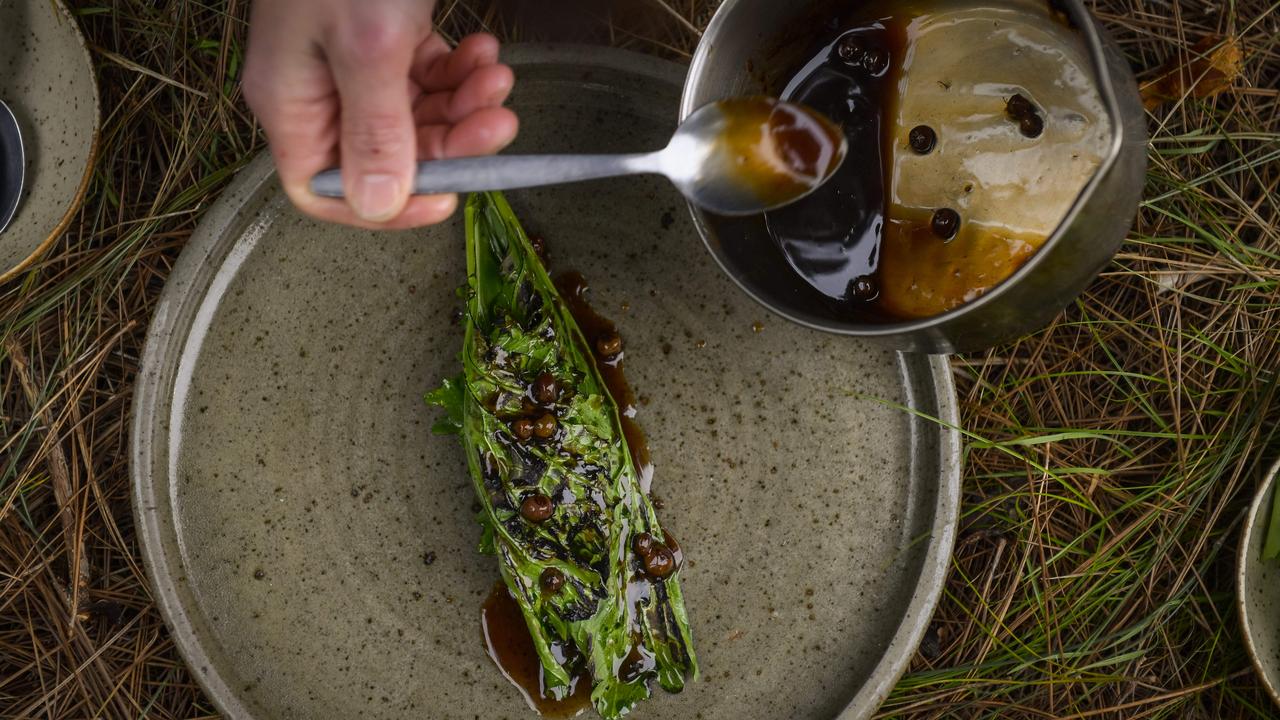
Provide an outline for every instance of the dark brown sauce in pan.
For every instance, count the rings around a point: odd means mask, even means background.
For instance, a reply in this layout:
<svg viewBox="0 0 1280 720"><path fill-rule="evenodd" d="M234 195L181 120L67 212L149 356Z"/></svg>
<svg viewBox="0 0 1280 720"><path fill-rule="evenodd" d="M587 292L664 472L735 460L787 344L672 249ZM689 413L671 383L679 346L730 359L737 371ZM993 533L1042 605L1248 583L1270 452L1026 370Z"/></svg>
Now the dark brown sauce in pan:
<svg viewBox="0 0 1280 720"><path fill-rule="evenodd" d="M570 694L560 701L547 693L544 671L530 635L527 624L519 606L502 581L498 581L483 604L481 611L482 637L487 653L508 680L517 687L531 708L546 718L571 718L589 707L592 683L585 671L571 677Z"/></svg>
<svg viewBox="0 0 1280 720"><path fill-rule="evenodd" d="M624 347L620 353L611 357L601 357L597 345L602 338L618 338L618 332L615 324L595 311L585 298L589 288L584 276L575 271L560 273L555 279L555 283L566 303L567 307L580 327L589 345L589 350L604 380L606 387L619 409L622 429L640 482L641 490L647 494L650 489L653 473L646 437L634 418L638 411L638 402L623 372Z"/></svg>
<svg viewBox="0 0 1280 720"><path fill-rule="evenodd" d="M906 29L899 23L875 21L847 28L836 39L822 46L793 76L781 94L783 100L805 104L837 122L848 142L850 159L837 168L831 179L806 198L765 214L766 228L793 269L819 294L815 300L838 308L838 312L872 313L879 293L877 272L880 261L880 246L884 231L890 143L883 110L892 92L897 63L905 44Z"/></svg>

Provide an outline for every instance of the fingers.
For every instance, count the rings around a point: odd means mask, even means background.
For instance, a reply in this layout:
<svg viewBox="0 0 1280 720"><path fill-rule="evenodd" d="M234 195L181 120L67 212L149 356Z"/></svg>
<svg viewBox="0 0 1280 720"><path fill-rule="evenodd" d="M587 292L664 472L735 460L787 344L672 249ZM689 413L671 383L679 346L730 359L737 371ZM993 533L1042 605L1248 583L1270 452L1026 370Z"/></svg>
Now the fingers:
<svg viewBox="0 0 1280 720"><path fill-rule="evenodd" d="M314 13L297 15L293 2L257 0L254 5L243 93L267 134L283 187L295 205L305 213L324 220L373 229L403 229L441 222L457 209L457 195L410 196L416 160L495 153L514 140L518 124L514 113L501 107L514 85L511 69L498 63L498 42L490 35L472 35L451 50L440 36L430 31L431 2L338 4L338 19L321 11L331 5L319 2ZM310 179L321 170L341 165L346 200L317 197L310 192Z"/></svg>
<svg viewBox="0 0 1280 720"><path fill-rule="evenodd" d="M465 37L453 51L441 55L436 48L421 48L418 56L435 58L431 63L415 64L414 80L424 92L414 107L414 119L418 126L418 159L432 159L489 154L495 153L510 144L518 131L518 122L514 113L501 107L514 86L514 75L509 67L498 63L498 42L487 33Z"/></svg>
<svg viewBox="0 0 1280 720"><path fill-rule="evenodd" d="M412 78L426 94L457 88L477 68L498 63L499 43L491 34L478 33L464 37L452 51L440 54L438 45L424 43L414 61Z"/></svg>
<svg viewBox="0 0 1280 720"><path fill-rule="evenodd" d="M419 125L442 123L455 123L482 109L501 106L511 92L514 82L514 74L508 66L498 64L476 68L455 90L435 92L423 95L416 103L414 109L414 120Z"/></svg>
<svg viewBox="0 0 1280 720"><path fill-rule="evenodd" d="M416 86L418 77L425 74L425 69L454 50L438 33L432 32L419 46L415 51L410 78Z"/></svg>
<svg viewBox="0 0 1280 720"><path fill-rule="evenodd" d="M497 153L513 141L518 131L518 122L516 114L507 108L497 107L479 110L455 124L436 124L419 127L417 137L419 159L424 160L485 155Z"/></svg>
<svg viewBox="0 0 1280 720"><path fill-rule="evenodd" d="M340 126L340 151L344 190L348 204L357 217L368 223L384 223L401 214L409 200L416 150L415 130L409 96L403 78L408 78L420 36L416 28L399 25L375 13L354 13L347 26L338 31L340 40L331 57L334 79L342 99Z"/></svg>
<svg viewBox="0 0 1280 720"><path fill-rule="evenodd" d="M506 108L496 107L479 110L455 125L436 125L423 127L418 130L419 149L422 159L484 155L493 154L504 148L516 137L519 123L514 112ZM350 208L340 200L317 198L321 203L311 210L311 214L322 219L349 224L370 229L407 229L442 222L455 212L458 202L457 194L414 196L409 200L402 213L389 222L381 223L364 221L352 215Z"/></svg>
<svg viewBox="0 0 1280 720"><path fill-rule="evenodd" d="M312 175L335 164L338 133L338 96L326 63L314 42L317 30L303 19L290 18L283 2L254 2L243 84L244 97L266 133L283 187L293 202L305 211L314 200L307 185Z"/></svg>
<svg viewBox="0 0 1280 720"><path fill-rule="evenodd" d="M385 222L372 222L364 220L355 215L349 205L343 200L311 196L312 200L306 207L301 207L308 215L323 220L373 230L401 230L436 224L445 220L456 211L459 198L454 194L443 195L415 196L409 199L402 212L394 218Z"/></svg>

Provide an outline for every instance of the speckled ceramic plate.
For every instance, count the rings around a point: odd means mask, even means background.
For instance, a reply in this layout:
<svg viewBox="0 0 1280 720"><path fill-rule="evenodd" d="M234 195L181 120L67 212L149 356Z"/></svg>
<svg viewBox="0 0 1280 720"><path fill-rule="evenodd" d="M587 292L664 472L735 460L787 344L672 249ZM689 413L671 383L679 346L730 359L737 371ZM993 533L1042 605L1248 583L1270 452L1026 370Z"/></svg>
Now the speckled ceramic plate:
<svg viewBox="0 0 1280 720"><path fill-rule="evenodd" d="M477 554L472 492L457 440L428 432L436 412L420 396L456 370L462 330L453 320L456 288L465 278L461 221L418 232L377 234L314 223L291 210L266 159L259 159L211 210L179 261L156 312L137 392L133 446L137 521L157 600L195 674L221 709L232 718L517 718L533 716L481 647L478 607L498 575L494 560ZM636 711L636 718L862 718L874 710L909 661L940 591L954 535L959 480L958 438L938 425L883 403L888 400L954 424L956 407L944 359L901 356L770 317L731 284L703 248L675 191L657 179L627 179L510 194L527 227L547 237L554 269L578 268L590 279L595 307L617 321L628 344L627 372L642 402L639 420L649 435L663 517L690 557L682 578L704 676L678 696L661 693ZM508 51L519 79L512 104L523 120L516 152L613 152L659 147L675 123L681 68L620 51L525 47Z"/></svg>
<svg viewBox="0 0 1280 720"><path fill-rule="evenodd" d="M60 0L1 0L0 5L0 97L12 110L22 131L26 158L26 175L22 199L10 226L0 236L0 283L6 280L36 260L66 228L83 198L91 172L99 124L99 102L94 69L78 27Z"/></svg>
<svg viewBox="0 0 1280 720"><path fill-rule="evenodd" d="M1257 671L1273 700L1280 704L1280 560L1262 560L1262 550L1272 517L1273 495L1277 477L1280 473L1280 462L1271 469L1253 501L1246 519L1239 555L1239 564L1237 576L1240 616L1246 643Z"/></svg>

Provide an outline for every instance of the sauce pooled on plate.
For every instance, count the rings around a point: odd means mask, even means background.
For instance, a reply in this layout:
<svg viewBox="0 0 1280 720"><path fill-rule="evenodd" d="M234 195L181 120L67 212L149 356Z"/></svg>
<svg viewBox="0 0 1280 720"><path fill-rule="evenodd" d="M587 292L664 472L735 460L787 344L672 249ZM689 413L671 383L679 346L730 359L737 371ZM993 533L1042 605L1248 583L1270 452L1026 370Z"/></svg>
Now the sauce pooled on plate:
<svg viewBox="0 0 1280 720"><path fill-rule="evenodd" d="M481 611L482 636L487 653L508 680L519 689L531 708L544 717L556 719L573 717L590 706L591 680L583 671L572 677L568 694L562 699L556 699L546 687L544 671L520 608L502 581L498 581L483 604Z"/></svg>

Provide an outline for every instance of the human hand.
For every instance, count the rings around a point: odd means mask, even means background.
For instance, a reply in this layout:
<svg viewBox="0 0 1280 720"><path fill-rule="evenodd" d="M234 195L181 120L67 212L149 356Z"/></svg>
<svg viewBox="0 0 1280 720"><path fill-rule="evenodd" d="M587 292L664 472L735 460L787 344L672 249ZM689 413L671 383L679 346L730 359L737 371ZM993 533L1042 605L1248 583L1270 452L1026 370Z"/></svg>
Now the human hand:
<svg viewBox="0 0 1280 720"><path fill-rule="evenodd" d="M467 36L452 51L431 25L434 0L254 0L243 81L245 98L266 132L283 187L294 204L305 213L324 220L377 229L411 228L443 221L457 208L457 195L410 196L416 160L493 154L515 139L517 117L502 105L514 84L511 69L498 62L498 42L486 33ZM318 171L341 165L346 200L318 197L310 192L309 181Z"/></svg>

